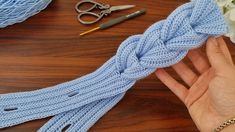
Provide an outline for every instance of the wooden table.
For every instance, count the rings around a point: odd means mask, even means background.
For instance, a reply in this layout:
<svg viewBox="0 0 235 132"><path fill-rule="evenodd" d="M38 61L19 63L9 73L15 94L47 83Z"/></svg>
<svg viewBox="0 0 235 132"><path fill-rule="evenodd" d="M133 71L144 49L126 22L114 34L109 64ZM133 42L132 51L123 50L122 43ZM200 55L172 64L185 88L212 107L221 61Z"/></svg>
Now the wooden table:
<svg viewBox="0 0 235 132"><path fill-rule="evenodd" d="M119 1L115 0L107 0L111 5L134 4L138 6L133 9L115 13L105 18L102 22L134 11L143 8L148 8L147 14L116 26L107 30L97 32L81 38L79 37L79 33L94 27L96 25L88 26L82 25L76 21L77 14L74 9L77 0L54 0L47 9L37 15L32 17L23 23L14 25L0 30L0 94L5 93L34 90L71 80L82 76L95 70L107 60L114 55L121 42L131 35L141 33L153 23L165 18L178 6L188 1L185 0L123 0ZM153 75L140 81L130 90L122 101L96 123L90 130L96 132L149 132L196 132L197 130L188 113L187 110L181 101ZM40 120L33 121L9 128L0 130L2 132L34 132L50 119L48 118ZM229 44L229 48L235 53L235 46ZM179 79L172 69L168 69L170 73ZM103 0L98 0L101 2L106 2Z"/></svg>

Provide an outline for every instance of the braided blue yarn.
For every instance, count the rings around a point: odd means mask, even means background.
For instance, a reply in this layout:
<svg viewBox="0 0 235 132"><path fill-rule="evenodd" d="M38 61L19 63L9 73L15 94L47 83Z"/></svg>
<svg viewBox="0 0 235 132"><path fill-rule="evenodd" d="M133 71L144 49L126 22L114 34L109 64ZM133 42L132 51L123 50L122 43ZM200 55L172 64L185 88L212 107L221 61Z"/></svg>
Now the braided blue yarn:
<svg viewBox="0 0 235 132"><path fill-rule="evenodd" d="M12 24L19 23L36 14L42 10L47 7L47 5L52 1L50 0L0 0L0 28L2 28Z"/></svg>
<svg viewBox="0 0 235 132"><path fill-rule="evenodd" d="M38 132L44 132L48 131L53 132L61 131L67 126L69 126L66 131L73 132L85 132L100 118L108 111L120 101L127 91L134 85L137 80L144 78L154 72L158 68L162 68L170 66L180 61L185 57L189 50L199 47L207 40L209 36L217 36L226 33L228 29L223 17L214 0L194 0L179 7L165 20L163 20L154 24L145 31L144 34L131 36L121 44L115 56L109 60L95 72L69 82L67 82L51 87L39 90L27 92L4 94L0 94L0 128L4 128L32 120L53 116L55 116L41 128Z"/></svg>

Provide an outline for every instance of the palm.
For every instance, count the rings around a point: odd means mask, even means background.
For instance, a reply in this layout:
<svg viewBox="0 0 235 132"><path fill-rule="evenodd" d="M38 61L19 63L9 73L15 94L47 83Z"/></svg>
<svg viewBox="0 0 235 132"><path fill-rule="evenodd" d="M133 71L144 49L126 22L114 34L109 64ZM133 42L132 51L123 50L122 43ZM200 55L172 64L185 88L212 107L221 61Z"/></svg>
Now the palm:
<svg viewBox="0 0 235 132"><path fill-rule="evenodd" d="M196 89L192 91L190 90L188 95L193 95L190 97L188 96L189 99L191 103L188 107L189 112L198 127L199 128L204 130L205 131L209 131L213 129L213 127L220 123L222 119L223 120L229 119L232 114L234 114L234 106L235 104L233 100L235 100L233 93L234 88L230 85L230 83L235 81L235 80L229 80L228 82L228 77L224 76L222 76L224 75L233 74L235 75L234 73L221 73L224 74L220 75L221 74L215 72L212 68L211 68L206 71L206 72L202 74L192 87L190 89ZM193 92L202 90L203 87L204 89L204 93L203 91L199 92ZM228 91L230 95L225 93ZM232 99L232 102L227 101ZM192 99L197 98L196 101ZM200 80L204 80L205 81L200 81ZM230 71L234 71L234 68L233 70ZM199 86L194 86L197 85ZM202 87L197 87L200 86Z"/></svg>
<svg viewBox="0 0 235 132"><path fill-rule="evenodd" d="M228 103L227 100L235 100L234 95L228 95L229 92L223 87L229 87L233 88L233 86L229 86L229 82L235 82L235 80L228 81L228 77L225 75L231 74L235 74L235 73L230 73L231 71L235 71L234 69L226 73L225 72L224 68L229 69L228 67L222 67L220 71L212 66L215 64L209 64L209 62L205 57L198 48L194 50L189 52L188 57L191 61L198 72L198 75L192 70L182 61L177 64L173 65L172 67L182 79L187 84L189 88L187 88L182 84L178 82L172 77L163 69L157 69L156 74L160 80L176 94L185 104L188 109L191 116L198 128L202 131L209 131L211 130L223 120L230 111L226 111L227 107L223 107L226 106L231 105L235 106L235 104ZM228 62L232 65L232 60L228 50L225 43L222 38L218 39L218 43L220 43L223 53ZM217 60L213 60L214 62L209 61L212 63L218 63ZM213 55L208 55L210 61L212 56ZM233 109L231 112L235 111ZM207 49L207 51L211 49Z"/></svg>
<svg viewBox="0 0 235 132"><path fill-rule="evenodd" d="M209 95L211 94L209 84L211 84L213 81L214 76L214 72L211 68L201 75L195 83L190 89L187 97L186 97L188 101L187 107L192 118L200 130L208 131L212 130L215 125L220 121L221 115L218 111L215 110L214 105L214 96ZM203 80L205 81L200 81Z"/></svg>

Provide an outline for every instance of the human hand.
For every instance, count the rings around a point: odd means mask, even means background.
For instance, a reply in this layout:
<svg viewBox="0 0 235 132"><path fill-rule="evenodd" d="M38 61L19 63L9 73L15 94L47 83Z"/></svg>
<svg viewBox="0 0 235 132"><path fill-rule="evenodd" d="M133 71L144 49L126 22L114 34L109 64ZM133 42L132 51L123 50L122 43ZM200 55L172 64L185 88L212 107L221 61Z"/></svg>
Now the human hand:
<svg viewBox="0 0 235 132"><path fill-rule="evenodd" d="M158 69L156 72L156 76L177 96L181 99L188 109L191 116L199 130L203 132L211 132L222 123L227 120L235 117L235 68L229 51L226 44L222 38L209 38L206 45L206 51L208 59L197 49L190 51L187 56L190 59L198 73L193 72L186 64L182 61L177 64L173 65L172 67L176 72L188 86L187 87L182 84L178 82L163 69ZM235 125L224 128L224 132L235 131Z"/></svg>

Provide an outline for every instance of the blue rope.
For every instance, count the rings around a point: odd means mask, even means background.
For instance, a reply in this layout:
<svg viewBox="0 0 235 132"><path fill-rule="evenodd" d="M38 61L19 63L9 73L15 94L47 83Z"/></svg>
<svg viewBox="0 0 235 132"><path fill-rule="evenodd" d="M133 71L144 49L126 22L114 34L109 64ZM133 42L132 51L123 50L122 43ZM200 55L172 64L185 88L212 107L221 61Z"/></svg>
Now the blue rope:
<svg viewBox="0 0 235 132"><path fill-rule="evenodd" d="M36 14L42 10L47 7L47 5L53 0L0 0L0 28L3 28L9 25L16 24L14 23L19 23Z"/></svg>
<svg viewBox="0 0 235 132"><path fill-rule="evenodd" d="M163 20L154 24L145 31L144 34L136 35L130 37L121 44L115 56L109 60L95 72L69 82L67 82L51 87L34 91L17 93L3 94L0 95L0 128L3 128L15 125L32 120L53 116L55 116L41 128L38 132L44 132L48 131L52 132L61 131L67 127L69 132L85 132L100 118L108 111L119 102L128 90L134 85L137 80L144 78L154 72L158 68L162 68L170 66L180 61L185 57L189 50L199 47L207 40L209 36L217 36L226 33L228 29L223 17L214 0L194 0L179 7L165 20Z"/></svg>

